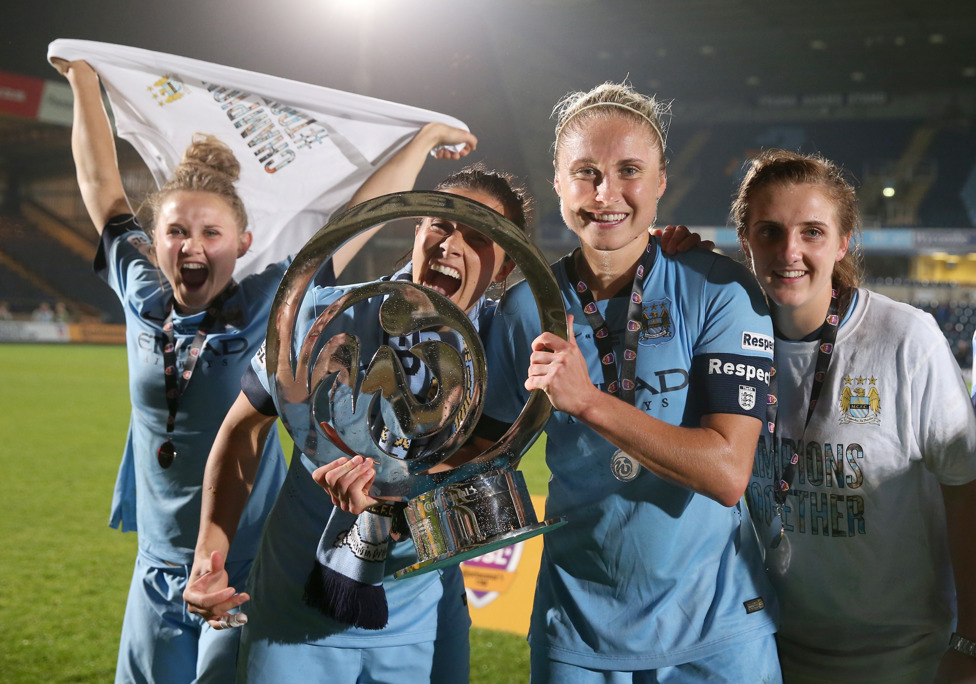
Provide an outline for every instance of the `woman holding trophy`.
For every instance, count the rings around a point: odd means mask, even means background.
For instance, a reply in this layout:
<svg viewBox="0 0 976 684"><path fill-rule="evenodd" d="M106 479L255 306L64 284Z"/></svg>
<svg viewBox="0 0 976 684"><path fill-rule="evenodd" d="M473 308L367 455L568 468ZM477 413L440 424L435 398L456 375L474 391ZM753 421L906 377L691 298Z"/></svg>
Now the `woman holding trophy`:
<svg viewBox="0 0 976 684"><path fill-rule="evenodd" d="M139 547L124 616L116 675L117 681L225 681L236 662L237 634L216 632L195 616L187 615L181 598L193 557L205 461L223 414L232 403L248 360L264 338L271 303L289 259L234 283L234 265L252 244L244 204L235 187L241 167L228 147L212 136L198 136L187 149L171 179L148 200L155 224L150 234L143 230L126 196L116 157L113 133L102 103L99 76L86 61L51 60L71 86L74 97L72 147L82 199L100 237L95 270L118 295L125 312L132 416L114 494L110 524L125 531L137 530ZM226 571L239 582L248 575L265 517L285 476L285 463L276 434L262 444L263 455L251 498L236 530L236 543L226 561ZM218 356L217 348L238 350Z"/></svg>
<svg viewBox="0 0 976 684"><path fill-rule="evenodd" d="M491 377L511 377L510 383L489 383L479 436L492 438L513 422L531 390L544 389L555 409L547 425L547 461L551 471L546 518L567 517L568 523L546 535L530 630L533 682L682 681L780 681L774 640L775 600L763 572L761 556L751 521L741 504L764 414L772 355L772 330L764 300L749 272L727 258L700 249L669 257L650 233L666 183L663 106L625 85L605 84L585 93L571 93L556 107L555 184L565 225L579 237L581 247L554 265L573 333L567 341L542 331L527 289L518 284L499 303L486 349Z"/></svg>
<svg viewBox="0 0 976 684"><path fill-rule="evenodd" d="M192 610L218 628L242 622L230 612L249 599L237 675L244 681L284 681L290 673L328 673L332 681L356 682L364 675L378 681L468 681L468 618L460 569L455 567L393 582L393 572L417 560L411 539L389 545L385 536L375 544L378 554L364 576L340 540L357 535L368 525L358 514L370 516L368 524L389 525L392 511L388 506L349 514L336 507L312 476L317 464L296 450L283 489L268 520L247 593L237 593L222 568L222 557L230 545L237 519L246 502L251 475L260 465L260 441L278 414L262 353L256 356L243 384L244 389L225 419L208 462L205 483L212 493L204 502L191 584L184 595ZM457 222L428 217L417 222L411 262L385 280L405 280L424 285L449 298L479 330L490 320L494 305L483 297L490 284L503 282L515 264L485 235ZM365 183L354 201L411 189L429 151L445 145L465 145L462 155L475 148L476 140L470 133L438 124L429 126ZM466 168L440 183L436 189L485 204L525 230L530 215L530 198L506 175L475 166ZM313 319L326 307L359 286L315 289L303 302L299 317ZM369 341L383 333L368 304L348 314L356 335ZM431 394L431 375L422 363L406 369L410 391L419 398ZM341 447L328 444L325 456L346 464ZM416 342L391 336L382 342L398 350ZM348 595L341 601L334 597L344 590Z"/></svg>

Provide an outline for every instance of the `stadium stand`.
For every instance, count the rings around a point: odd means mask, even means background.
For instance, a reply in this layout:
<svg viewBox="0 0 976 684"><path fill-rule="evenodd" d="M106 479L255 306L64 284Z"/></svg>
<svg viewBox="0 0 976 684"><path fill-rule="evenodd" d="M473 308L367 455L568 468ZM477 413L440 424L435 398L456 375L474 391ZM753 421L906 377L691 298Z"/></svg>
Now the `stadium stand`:
<svg viewBox="0 0 976 684"><path fill-rule="evenodd" d="M22 217L0 216L0 233L3 237L0 263L4 267L0 274L3 296L14 311L29 311L42 301L63 301L73 310L85 317L108 322L122 322L122 313L116 297L92 272L91 256L85 258L64 243ZM94 255L94 245L89 245L90 254Z"/></svg>

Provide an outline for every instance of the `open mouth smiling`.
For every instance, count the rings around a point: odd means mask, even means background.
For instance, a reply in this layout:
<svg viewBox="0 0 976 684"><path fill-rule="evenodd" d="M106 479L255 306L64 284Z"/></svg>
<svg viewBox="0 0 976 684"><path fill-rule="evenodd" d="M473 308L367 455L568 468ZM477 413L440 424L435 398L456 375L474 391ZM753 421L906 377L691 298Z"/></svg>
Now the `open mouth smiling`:
<svg viewBox="0 0 976 684"><path fill-rule="evenodd" d="M600 213L587 212L590 218L594 223L603 224L613 224L618 223L626 219L628 215L627 213L622 213L618 212L612 213L608 212Z"/></svg>
<svg viewBox="0 0 976 684"><path fill-rule="evenodd" d="M185 263L180 268L180 277L186 287L193 289L200 287L206 282L209 274L209 269L205 264L197 263Z"/></svg>
<svg viewBox="0 0 976 684"><path fill-rule="evenodd" d="M443 295L449 297L453 296L461 288L461 273L456 269L446 265L434 263L429 265L422 282L423 285L430 288Z"/></svg>

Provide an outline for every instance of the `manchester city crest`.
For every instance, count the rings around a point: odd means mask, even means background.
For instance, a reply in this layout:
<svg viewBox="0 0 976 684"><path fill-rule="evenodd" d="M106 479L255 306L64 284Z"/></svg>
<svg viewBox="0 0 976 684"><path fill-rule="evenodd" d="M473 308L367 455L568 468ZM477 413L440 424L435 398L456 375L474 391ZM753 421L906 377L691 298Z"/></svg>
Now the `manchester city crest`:
<svg viewBox="0 0 976 684"><path fill-rule="evenodd" d="M141 254L147 258L154 259L152 243L146 235L140 231L129 231L124 239Z"/></svg>
<svg viewBox="0 0 976 684"><path fill-rule="evenodd" d="M147 88L160 106L171 103L180 99L184 96L185 84L174 75L170 74L160 78Z"/></svg>
<svg viewBox="0 0 976 684"><path fill-rule="evenodd" d="M876 386L877 378L851 377L845 377L840 403L841 415L839 422L843 424L851 423L880 425L881 407L880 394Z"/></svg>
<svg viewBox="0 0 976 684"><path fill-rule="evenodd" d="M639 345L658 345L670 341L674 336L674 321L671 314L672 304L671 300L667 298L645 301L642 306L640 328Z"/></svg>

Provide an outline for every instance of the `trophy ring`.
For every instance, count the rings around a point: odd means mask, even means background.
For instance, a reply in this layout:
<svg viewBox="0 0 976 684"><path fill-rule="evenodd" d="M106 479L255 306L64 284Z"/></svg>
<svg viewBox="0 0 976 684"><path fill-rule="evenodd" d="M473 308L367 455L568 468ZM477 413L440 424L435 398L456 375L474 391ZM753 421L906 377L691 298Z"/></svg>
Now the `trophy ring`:
<svg viewBox="0 0 976 684"><path fill-rule="evenodd" d="M566 522L562 519L538 522L517 463L539 435L553 408L542 391L532 391L519 416L497 443L456 468L429 473L465 443L480 418L487 379L483 346L471 321L451 300L430 289L407 281L383 280L341 290L342 294L323 306L301 308L313 288L316 275L342 243L366 230L395 219L437 217L460 223L486 235L502 248L522 272L534 296L543 330L567 338L566 316L559 287L543 255L517 226L490 208L454 193L411 191L381 196L350 208L333 217L297 254L278 288L269 321L266 348L267 371L279 414L297 449L318 466L343 454L361 454L375 461L376 476L370 495L407 501L405 513L420 561L395 573L396 578L437 569L546 532ZM422 400L410 388L410 376L403 363L425 363L434 382ZM350 332L351 311L376 313L378 342ZM412 337L420 340L407 350L395 350L382 341ZM422 338L421 332L450 330L454 342Z"/></svg>

